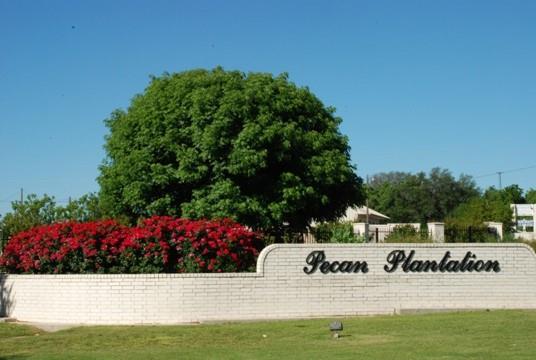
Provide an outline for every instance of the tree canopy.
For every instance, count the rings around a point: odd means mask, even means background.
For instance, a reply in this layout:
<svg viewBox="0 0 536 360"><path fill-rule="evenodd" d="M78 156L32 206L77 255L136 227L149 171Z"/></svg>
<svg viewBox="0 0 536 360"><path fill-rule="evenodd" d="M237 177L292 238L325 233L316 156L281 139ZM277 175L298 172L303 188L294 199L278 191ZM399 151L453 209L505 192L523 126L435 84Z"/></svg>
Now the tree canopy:
<svg viewBox="0 0 536 360"><path fill-rule="evenodd" d="M447 223L462 226L480 226L487 221L493 221L503 223L505 231L510 231L512 224L512 210L509 204L518 203L525 203L525 199L523 195L523 191L519 186L514 184L499 190L493 187L488 188L481 196L475 197L466 203L462 204L454 210L446 220Z"/></svg>
<svg viewBox="0 0 536 360"><path fill-rule="evenodd" d="M446 216L459 205L478 195L479 192L471 176L462 175L456 180L447 169L433 168L428 175L423 172L415 174L400 172L379 173L373 176L368 188L369 206L389 216L393 222L417 222L424 223L428 221L443 221Z"/></svg>
<svg viewBox="0 0 536 360"><path fill-rule="evenodd" d="M105 146L107 157L100 168L101 204L113 216L126 216L132 221L152 215L170 215L197 218L229 217L254 228L278 232L284 226L297 230L305 229L311 220L324 221L340 217L348 206L363 203L362 183L350 161L348 139L339 132L340 119L334 115L334 109L327 107L307 88L298 87L289 81L286 74L275 76L264 73L245 73L217 68L211 71L196 70L154 77L143 93L135 97L126 111L116 110L106 122L109 132Z"/></svg>
<svg viewBox="0 0 536 360"><path fill-rule="evenodd" d="M527 203L532 204L536 204L536 189L531 189L527 191L525 195L526 201Z"/></svg>
<svg viewBox="0 0 536 360"><path fill-rule="evenodd" d="M519 185L515 184L497 190L495 187L490 187L480 196L472 199L466 203L461 205L453 211L447 219L447 223L464 226L475 226L487 221L494 221L503 223L505 231L511 231L513 225L512 220L513 212L510 204L536 203L536 189L531 189L525 192Z"/></svg>

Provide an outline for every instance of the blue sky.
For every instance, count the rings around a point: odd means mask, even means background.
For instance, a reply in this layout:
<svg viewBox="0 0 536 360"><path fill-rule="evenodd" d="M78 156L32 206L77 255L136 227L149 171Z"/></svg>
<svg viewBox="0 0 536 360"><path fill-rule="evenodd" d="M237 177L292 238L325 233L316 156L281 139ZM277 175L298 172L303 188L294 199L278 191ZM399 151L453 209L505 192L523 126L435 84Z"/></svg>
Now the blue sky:
<svg viewBox="0 0 536 360"><path fill-rule="evenodd" d="M292 81L301 86L307 86L327 105L337 107L337 114L343 118L342 132L350 138L352 160L362 176L384 171L428 171L435 166L450 169L457 177L461 172L475 176L536 165L536 1L144 1L48 1L0 0L0 213L6 213L22 186L26 193L51 194L61 201L97 190L98 167L105 155L102 147L106 130L103 121L114 109L127 107L131 98L145 89L151 75L222 65L226 69L277 73L288 72ZM503 185L516 183L525 188L536 187L536 168L503 174ZM498 184L497 176L476 178L480 187Z"/></svg>

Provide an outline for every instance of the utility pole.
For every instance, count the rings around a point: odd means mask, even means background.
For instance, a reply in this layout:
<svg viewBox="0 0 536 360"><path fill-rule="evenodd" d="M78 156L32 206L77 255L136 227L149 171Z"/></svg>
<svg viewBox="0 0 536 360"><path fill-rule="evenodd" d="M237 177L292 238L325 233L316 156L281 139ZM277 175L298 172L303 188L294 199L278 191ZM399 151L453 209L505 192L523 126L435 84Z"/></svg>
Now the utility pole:
<svg viewBox="0 0 536 360"><path fill-rule="evenodd" d="M367 174L366 179L366 187L367 185L366 192L366 214L365 233L365 237L367 243L369 240L369 210L368 193L369 177Z"/></svg>
<svg viewBox="0 0 536 360"><path fill-rule="evenodd" d="M22 187L20 190L20 203L22 204L23 202L24 192Z"/></svg>
<svg viewBox="0 0 536 360"><path fill-rule="evenodd" d="M499 190L502 190L502 173L504 172L500 171L498 172L497 172L499 180Z"/></svg>

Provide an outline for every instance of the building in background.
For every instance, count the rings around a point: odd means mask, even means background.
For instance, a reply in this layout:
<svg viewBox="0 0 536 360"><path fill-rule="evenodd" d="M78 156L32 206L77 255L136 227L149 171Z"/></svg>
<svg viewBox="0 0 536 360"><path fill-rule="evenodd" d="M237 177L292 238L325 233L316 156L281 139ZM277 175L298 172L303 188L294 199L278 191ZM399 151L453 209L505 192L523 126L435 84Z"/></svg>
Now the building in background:
<svg viewBox="0 0 536 360"><path fill-rule="evenodd" d="M511 204L513 215L513 220L515 229L514 236L515 238L519 238L527 240L536 240L536 230L535 226L536 220L536 204Z"/></svg>

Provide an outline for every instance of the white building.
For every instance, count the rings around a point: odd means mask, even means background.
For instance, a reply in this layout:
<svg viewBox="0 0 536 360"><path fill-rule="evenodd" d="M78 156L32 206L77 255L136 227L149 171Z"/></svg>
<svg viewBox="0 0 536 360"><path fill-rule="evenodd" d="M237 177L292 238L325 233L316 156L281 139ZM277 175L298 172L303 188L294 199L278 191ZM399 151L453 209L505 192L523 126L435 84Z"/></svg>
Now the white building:
<svg viewBox="0 0 536 360"><path fill-rule="evenodd" d="M515 230L514 234L515 238L521 238L527 240L536 240L536 204L510 204L513 212L513 221L515 225Z"/></svg>

